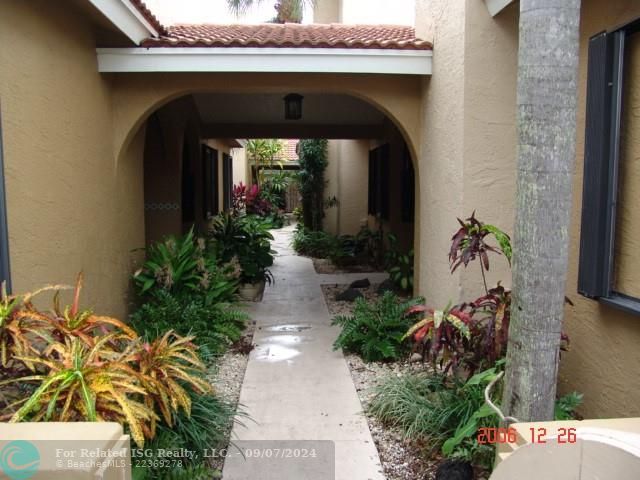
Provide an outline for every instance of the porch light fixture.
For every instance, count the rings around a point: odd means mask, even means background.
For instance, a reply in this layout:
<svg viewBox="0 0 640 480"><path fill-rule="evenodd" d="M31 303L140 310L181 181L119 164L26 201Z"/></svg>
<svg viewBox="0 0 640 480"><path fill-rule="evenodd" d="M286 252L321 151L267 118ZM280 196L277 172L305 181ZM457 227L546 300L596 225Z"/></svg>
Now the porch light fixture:
<svg viewBox="0 0 640 480"><path fill-rule="evenodd" d="M302 104L303 96L295 93L290 93L284 97L285 109L285 120L297 120L301 119L302 115Z"/></svg>

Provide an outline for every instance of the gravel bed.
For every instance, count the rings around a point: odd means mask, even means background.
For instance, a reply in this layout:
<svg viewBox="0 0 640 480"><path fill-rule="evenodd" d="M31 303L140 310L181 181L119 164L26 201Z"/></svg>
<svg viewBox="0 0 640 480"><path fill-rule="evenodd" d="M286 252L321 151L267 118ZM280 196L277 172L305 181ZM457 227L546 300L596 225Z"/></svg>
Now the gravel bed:
<svg viewBox="0 0 640 480"><path fill-rule="evenodd" d="M387 377L393 375L397 376L424 370L425 366L418 362L405 362L386 363L376 362L366 363L358 356L345 353L345 358L349 367L351 375L365 413L370 430L378 451L385 475L387 480L430 480L434 478L436 468L440 460L437 456L430 455L413 442L405 441L397 430L384 426L374 416L367 414L367 408L373 397L375 388L381 384ZM349 285L321 285L331 315L348 315L352 313L354 304L349 302L335 300L335 296L346 289ZM368 301L378 298L376 291L379 285L373 283L370 287L360 290Z"/></svg>
<svg viewBox="0 0 640 480"><path fill-rule="evenodd" d="M241 389L249 357L248 353L255 329L256 322L251 320L241 340L235 344L210 367L207 377L214 387L214 391L217 396L234 404L237 409ZM212 462L212 467L222 472L224 459L216 456ZM231 430L232 424L225 433L227 441L231 440Z"/></svg>

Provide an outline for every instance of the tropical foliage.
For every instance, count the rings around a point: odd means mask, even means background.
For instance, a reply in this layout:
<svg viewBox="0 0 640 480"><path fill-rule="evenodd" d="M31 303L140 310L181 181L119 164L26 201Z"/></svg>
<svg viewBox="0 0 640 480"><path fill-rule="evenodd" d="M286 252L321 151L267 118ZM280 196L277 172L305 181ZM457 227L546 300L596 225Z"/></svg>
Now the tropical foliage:
<svg viewBox="0 0 640 480"><path fill-rule="evenodd" d="M268 268L273 265L275 251L271 247L272 235L269 231L270 223L254 215L236 216L229 213L223 213L213 219L210 232L210 238L215 245L216 253L223 262L237 261L240 268L240 283L255 283L262 280L269 282L273 279Z"/></svg>
<svg viewBox="0 0 640 480"><path fill-rule="evenodd" d="M233 267L226 264L227 260L218 258L215 246L208 246L204 238L196 238L192 229L185 235L180 237L172 236L151 245L146 249L146 259L142 267L134 273L133 278L140 296L146 299L155 297L161 294L168 293L180 299L184 299L196 296L204 298L207 304L211 305L222 302L228 302L234 299L238 286L238 280L234 275Z"/></svg>
<svg viewBox="0 0 640 480"><path fill-rule="evenodd" d="M389 233L387 236L389 244L385 257L385 263L386 269L389 274L390 278L397 287L404 291L409 291L413 289L414 265L414 252L412 248L406 252L401 252L398 248L398 238L393 234Z"/></svg>
<svg viewBox="0 0 640 480"><path fill-rule="evenodd" d="M308 139L299 141L299 159L300 169L297 176L299 190L302 200L303 223L305 227L313 231L317 231L322 230L322 223L324 216L324 206L325 170L328 165L328 143L326 139Z"/></svg>
<svg viewBox="0 0 640 480"><path fill-rule="evenodd" d="M366 361L383 361L396 360L409 351L410 347L404 335L407 329L413 322L415 317L406 312L420 302L420 298L402 302L391 292L387 292L377 301L369 303L363 298L356 299L353 315L349 316L339 315L334 318L332 324L341 327L341 331L334 344L334 349L342 348L346 351L360 355Z"/></svg>

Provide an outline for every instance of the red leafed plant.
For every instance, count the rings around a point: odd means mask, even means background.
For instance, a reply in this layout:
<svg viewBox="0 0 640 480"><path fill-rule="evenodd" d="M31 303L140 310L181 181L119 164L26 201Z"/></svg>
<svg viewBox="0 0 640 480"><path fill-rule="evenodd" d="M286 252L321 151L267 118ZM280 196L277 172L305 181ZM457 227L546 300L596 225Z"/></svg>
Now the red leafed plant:
<svg viewBox="0 0 640 480"><path fill-rule="evenodd" d="M234 186L232 192L232 209L235 215L239 215L243 213L254 214L261 216L269 215L273 208L270 202L262 197L259 185L254 184L249 187L240 182L239 184Z"/></svg>
<svg viewBox="0 0 640 480"><path fill-rule="evenodd" d="M485 273L489 268L489 253L503 254L510 264L512 250L509 236L497 227L482 222L475 218L475 212L464 221L457 219L461 226L453 236L449 254L450 266L452 274L460 265L467 267L470 262L480 258L481 271L484 283L485 294L471 302L467 302L440 310L435 310L422 305L414 307L406 313L425 313L425 317L417 323L407 332L406 336L412 336L417 350L421 351L423 357L447 371L461 365L470 376L480 368L489 368L506 354L511 310L511 291L499 283L491 289L487 288ZM568 335L561 333L561 349L566 350L569 342ZM490 234L494 237L499 246L495 247L486 243L486 239Z"/></svg>
<svg viewBox="0 0 640 480"><path fill-rule="evenodd" d="M467 266L469 263L477 258L481 259L480 265L486 294L489 293L486 282L485 273L485 269L489 271L489 259L488 252L503 253L510 265L511 260L512 250L509 236L504 232L498 228L492 225L483 223L475 218L475 210L471 216L464 221L458 218L461 228L454 234L449 254L450 267L452 273L461 265ZM498 249L486 243L486 239L490 235L494 236L499 245Z"/></svg>
<svg viewBox="0 0 640 480"><path fill-rule="evenodd" d="M462 364L467 368L472 355L470 349L474 331L475 323L469 312L457 307L435 310L422 305L418 305L408 310L406 314L426 313L425 317L410 328L405 337L413 336L417 348L423 356L423 360L428 360L448 372L452 368L456 368Z"/></svg>

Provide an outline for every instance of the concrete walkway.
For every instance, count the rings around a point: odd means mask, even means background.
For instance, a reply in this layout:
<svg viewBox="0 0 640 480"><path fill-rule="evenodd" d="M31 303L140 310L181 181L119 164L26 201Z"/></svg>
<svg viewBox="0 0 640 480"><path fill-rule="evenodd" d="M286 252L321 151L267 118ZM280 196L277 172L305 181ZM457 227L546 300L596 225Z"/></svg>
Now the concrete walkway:
<svg viewBox="0 0 640 480"><path fill-rule="evenodd" d="M341 352L332 351L332 344L338 333L337 327L330 327L330 318L320 285L319 275L315 273L311 260L295 255L290 246L292 226L274 232L275 241L273 247L278 253L272 272L276 279L275 285L267 287L263 301L250 306L250 314L257 324L254 342L257 346L251 354L240 396L240 402L253 420L234 428L232 440L245 456L229 451L222 476L226 480L382 480L380 461L347 365Z"/></svg>

